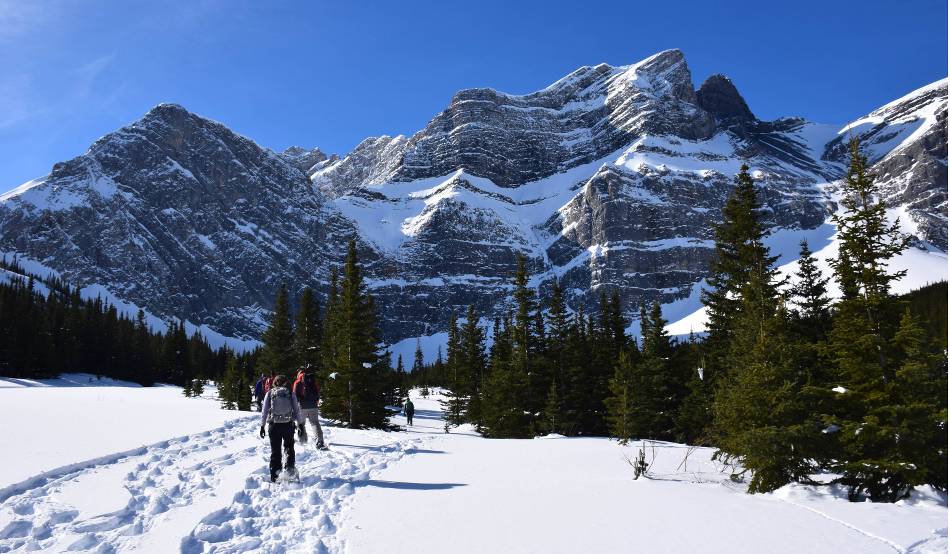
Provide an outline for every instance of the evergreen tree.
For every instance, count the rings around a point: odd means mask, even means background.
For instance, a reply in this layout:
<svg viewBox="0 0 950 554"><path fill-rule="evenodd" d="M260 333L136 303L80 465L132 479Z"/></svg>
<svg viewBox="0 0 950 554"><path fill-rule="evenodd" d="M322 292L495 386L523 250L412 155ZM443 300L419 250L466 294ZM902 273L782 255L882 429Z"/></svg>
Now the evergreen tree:
<svg viewBox="0 0 950 554"><path fill-rule="evenodd" d="M681 344L677 350L678 355L678 364L686 374L684 380L686 384L685 395L677 410L675 425L675 441L689 444L706 444L708 431L712 420L712 388L707 383L699 346L691 332L688 342Z"/></svg>
<svg viewBox="0 0 950 554"><path fill-rule="evenodd" d="M392 406L402 406L408 397L407 382L405 369L401 353L397 357L397 362L396 367L393 373L394 385L394 397L392 401Z"/></svg>
<svg viewBox="0 0 950 554"><path fill-rule="evenodd" d="M485 339L484 332L478 324L479 319L474 305L469 305L466 317L466 321L461 330L459 339L461 354L460 366L462 378L458 385L462 388L462 392L467 398L467 404L465 408L465 420L474 424L479 431L483 424L482 404L483 384L486 363L485 356Z"/></svg>
<svg viewBox="0 0 950 554"><path fill-rule="evenodd" d="M800 247L798 268L791 292L791 298L796 307L793 313L800 333L812 342L817 342L825 338L831 322L830 301L827 295L827 285L829 278L823 276L816 259L810 250L807 240L801 240Z"/></svg>
<svg viewBox="0 0 950 554"><path fill-rule="evenodd" d="M563 390L567 383L567 369L569 354L568 347L569 329L570 325L561 287L556 279L552 285L551 296L547 316L549 330L547 343L548 357L547 362L551 369L549 378L550 383L544 410L545 429L551 433L563 433L564 416L565 408L563 396Z"/></svg>
<svg viewBox="0 0 950 554"><path fill-rule="evenodd" d="M626 363L632 369L628 373L633 387L629 393L630 397L629 431L632 437L663 440L672 440L674 419L680 398L678 394L681 384L676 382L679 376L670 369L671 342L665 330L666 322L662 317L661 308L658 302L654 302L649 313L641 307L641 330L643 347L638 361Z"/></svg>
<svg viewBox="0 0 950 554"><path fill-rule="evenodd" d="M296 317L294 332L294 349L299 367L307 371L320 372L321 357L320 346L322 339L322 323L320 319L319 306L314 293L310 287L306 287L301 295L300 304Z"/></svg>
<svg viewBox="0 0 950 554"><path fill-rule="evenodd" d="M417 341L412 370L413 374L418 376L422 383L421 396L426 399L430 394L429 385L429 380L426 374L426 366L425 366L423 353L421 347L421 343L418 338Z"/></svg>
<svg viewBox="0 0 950 554"><path fill-rule="evenodd" d="M916 409L914 401L902 396L901 390L907 383L898 380L898 372L903 369L902 358L915 351L911 337L916 335L912 319L900 319L900 303L890 293L891 283L904 275L903 271L889 272L887 262L905 248L908 239L900 232L899 223L888 221L884 202L857 141L850 142L851 162L843 186L842 213L835 215L839 240L839 257L832 262L836 279L842 291L828 340L829 352L835 367L834 381L847 392L837 395L829 423L841 428L836 435L839 451L835 451L833 469L843 474L840 481L848 486L852 498L857 499L866 494L875 500L894 500L905 495L912 486L925 483L928 460L910 440L903 442L901 438L925 436L931 428L930 409ZM932 448L946 445L946 426ZM915 434L911 427L921 424L925 430Z"/></svg>
<svg viewBox="0 0 950 554"><path fill-rule="evenodd" d="M164 380L169 383L181 386L186 385L192 377L190 365L189 343L186 333L184 323L179 321L178 323L172 322L165 338L162 358L163 366Z"/></svg>
<svg viewBox="0 0 950 554"><path fill-rule="evenodd" d="M237 359L234 357L229 357L224 375L218 382L218 395L223 409L229 410L233 410L237 409L237 389L240 378L237 367Z"/></svg>
<svg viewBox="0 0 950 554"><path fill-rule="evenodd" d="M588 412L588 408L592 387L592 380L590 376L592 343L591 334L586 326L584 312L578 312L568 329L564 359L564 385L560 394L563 408L561 425L565 436L590 435L595 426Z"/></svg>
<svg viewBox="0 0 950 554"><path fill-rule="evenodd" d="M483 434L488 437L505 438L528 438L532 436L532 414L524 409L527 399L528 377L522 366L514 360L519 356L516 352L514 336L515 332L512 313L509 311L500 327L496 332L491 354L491 369L485 385L485 392L483 396ZM524 362L522 357L518 362Z"/></svg>
<svg viewBox="0 0 950 554"><path fill-rule="evenodd" d="M735 179L734 187L722 211L723 222L715 228L715 244L714 255L707 281L709 288L702 291L702 301L706 308L708 317L707 331L708 335L705 343L706 379L714 383L726 368L736 319L740 316L742 289L750 282L749 273L755 270L773 266L776 257L761 257L763 241L769 232L761 220L761 205L748 166L742 165ZM779 283L764 283L775 288Z"/></svg>
<svg viewBox="0 0 950 554"><path fill-rule="evenodd" d="M327 416L345 422L351 427L368 427L387 428L389 414L386 408L386 400L391 392L389 388L391 367L389 360L380 354L376 318L375 302L367 292L357 254L355 242L350 240L348 247L343 273L338 292L333 289L337 286L331 278L331 295L327 310L327 328L324 339L328 344L326 348L324 369L330 379L330 398L325 399L324 410Z"/></svg>
<svg viewBox="0 0 950 554"><path fill-rule="evenodd" d="M610 396L604 400L607 410L608 431L611 437L618 439L621 444L625 444L636 435L634 420L635 404L635 393L637 386L633 361L627 352L621 351L614 369L614 374L609 383Z"/></svg>
<svg viewBox="0 0 950 554"><path fill-rule="evenodd" d="M273 313L268 327L262 337L263 346L260 357L261 366L276 375L284 375L289 378L293 377L295 367L294 336L290 312L288 293L286 285L281 285L278 290Z"/></svg>
<svg viewBox="0 0 950 554"><path fill-rule="evenodd" d="M339 275L335 267L330 270L330 284L324 320L320 352L321 356L321 413L326 417L340 421L348 421L348 381L341 373L340 365L346 366L346 353L341 350L343 345L342 333L343 329L340 312Z"/></svg>
<svg viewBox="0 0 950 554"><path fill-rule="evenodd" d="M439 345L437 351L436 359L432 367L431 375L434 380L441 384L447 383L447 380L444 359L441 345Z"/></svg>
<svg viewBox="0 0 950 554"><path fill-rule="evenodd" d="M795 344L788 331L788 321L778 289L780 284L774 264L776 259L764 244L765 232L754 187L745 167L740 172L727 220L717 232L717 238L732 235L739 239L729 244L729 251L717 249L717 254L731 256L723 260L717 259L717 267L730 267L731 274L723 273L725 286L711 294L710 312L727 305L732 312L718 312L719 338L727 338L724 351L717 351L719 364L724 362L725 374L717 392L714 405L718 452L717 456L728 461L737 460L752 476L748 492L771 491L795 479L804 479L813 468L807 458L805 446L813 441L801 398Z"/></svg>

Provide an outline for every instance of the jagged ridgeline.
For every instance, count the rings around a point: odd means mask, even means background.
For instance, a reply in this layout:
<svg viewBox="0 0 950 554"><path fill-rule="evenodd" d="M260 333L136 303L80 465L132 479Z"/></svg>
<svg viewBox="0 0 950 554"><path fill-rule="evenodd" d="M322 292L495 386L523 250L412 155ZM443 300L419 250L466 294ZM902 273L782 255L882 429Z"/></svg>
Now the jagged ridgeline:
<svg viewBox="0 0 950 554"><path fill-rule="evenodd" d="M927 86L845 126L816 124L797 118L760 121L729 79L716 74L697 88L682 53L671 49L629 66L585 66L534 94L512 95L489 89L462 90L425 128L410 137L373 137L342 156L297 147L276 154L214 122L173 104L158 105L138 121L96 141L85 154L55 165L49 174L0 196L0 249L83 287L92 286L161 320L180 319L204 328L207 336L258 341L269 320L277 287L287 282L292 305L309 286L323 303L328 295L330 267L342 265L348 240L355 239L369 290L376 300L382 340L388 344L448 330L450 313L463 314L471 304L485 317L501 317L520 254L543 301L550 298L553 281L559 278L567 308L595 312L601 292L619 292L621 313L631 321L642 303L698 302L698 285L708 274L715 226L740 164L747 163L760 189L768 226L793 233L825 224L834 193L821 185L843 176L847 154L840 137L860 135L891 206L901 211L923 247L946 252L946 80Z"/></svg>

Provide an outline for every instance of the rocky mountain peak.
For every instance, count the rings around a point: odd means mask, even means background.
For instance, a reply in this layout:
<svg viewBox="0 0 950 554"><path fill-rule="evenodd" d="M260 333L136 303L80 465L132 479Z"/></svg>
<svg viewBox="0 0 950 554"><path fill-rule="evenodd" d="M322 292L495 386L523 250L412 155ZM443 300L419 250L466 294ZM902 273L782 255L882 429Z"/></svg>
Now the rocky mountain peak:
<svg viewBox="0 0 950 554"><path fill-rule="evenodd" d="M667 96L687 102L696 104L696 96L693 86L691 73L682 52L678 49L671 49L656 54L639 62L626 67L623 76L625 81L642 90L650 91L657 96Z"/></svg>
<svg viewBox="0 0 950 554"><path fill-rule="evenodd" d="M730 79L722 74L716 74L711 76L704 82L696 93L699 106L713 114L718 120L728 122L743 122L754 121L756 118Z"/></svg>

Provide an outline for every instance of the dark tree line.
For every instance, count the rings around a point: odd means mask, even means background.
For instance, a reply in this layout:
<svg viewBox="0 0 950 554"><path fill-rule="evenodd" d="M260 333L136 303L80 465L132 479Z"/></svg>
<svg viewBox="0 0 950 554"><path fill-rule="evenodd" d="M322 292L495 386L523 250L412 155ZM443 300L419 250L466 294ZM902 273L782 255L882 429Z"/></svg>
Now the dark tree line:
<svg viewBox="0 0 950 554"><path fill-rule="evenodd" d="M213 350L199 332L188 338L182 322L171 322L166 333L151 332L141 309L135 318L130 318L100 298L82 299L78 288L71 287L58 278L39 279L29 275L15 262L0 264L0 268L22 277L11 276L6 283L0 283L0 375L12 377L41 378L55 377L61 373L83 372L147 385L162 382L185 386L189 392L195 383L220 377L233 353L225 349Z"/></svg>

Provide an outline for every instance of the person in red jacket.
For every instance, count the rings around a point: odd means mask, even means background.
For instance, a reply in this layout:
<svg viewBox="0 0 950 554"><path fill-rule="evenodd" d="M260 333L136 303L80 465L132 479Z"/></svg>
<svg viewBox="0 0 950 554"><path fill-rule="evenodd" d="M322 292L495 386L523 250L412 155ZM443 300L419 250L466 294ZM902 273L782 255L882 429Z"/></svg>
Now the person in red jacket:
<svg viewBox="0 0 950 554"><path fill-rule="evenodd" d="M275 377L275 375L272 371L266 379L265 378L263 389L264 387L264 394L266 395L272 387Z"/></svg>
<svg viewBox="0 0 950 554"><path fill-rule="evenodd" d="M295 381L292 389L300 405L303 419L310 422L315 429L317 440L317 448L323 450L327 449L319 419L319 407L320 387L313 374L300 370Z"/></svg>

